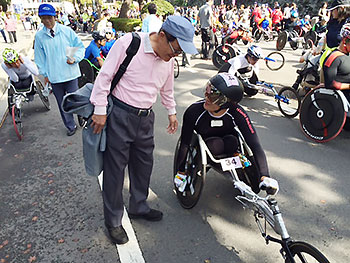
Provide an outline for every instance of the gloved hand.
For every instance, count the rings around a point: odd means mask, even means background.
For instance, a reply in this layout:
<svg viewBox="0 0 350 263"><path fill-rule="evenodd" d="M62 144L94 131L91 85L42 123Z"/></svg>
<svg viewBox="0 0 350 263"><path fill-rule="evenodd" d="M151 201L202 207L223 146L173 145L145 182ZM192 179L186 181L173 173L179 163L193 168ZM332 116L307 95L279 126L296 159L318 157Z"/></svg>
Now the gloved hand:
<svg viewBox="0 0 350 263"><path fill-rule="evenodd" d="M187 184L187 175L186 175L182 173L178 172L175 176L174 179L174 183L176 187L177 187L180 192L183 192Z"/></svg>
<svg viewBox="0 0 350 263"><path fill-rule="evenodd" d="M274 178L266 177L265 176L261 179L263 179L259 185L259 188L263 190L266 190L267 194L272 195L276 195L278 193L279 189L279 185L277 181L278 180L272 179Z"/></svg>

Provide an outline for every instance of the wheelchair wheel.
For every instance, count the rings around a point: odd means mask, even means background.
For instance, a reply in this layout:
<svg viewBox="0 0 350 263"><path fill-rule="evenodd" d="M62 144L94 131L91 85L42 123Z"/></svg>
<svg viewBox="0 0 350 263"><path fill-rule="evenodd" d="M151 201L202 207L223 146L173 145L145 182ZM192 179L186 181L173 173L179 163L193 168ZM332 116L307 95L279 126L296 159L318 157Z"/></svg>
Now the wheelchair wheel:
<svg viewBox="0 0 350 263"><path fill-rule="evenodd" d="M190 209L194 207L197 203L200 197L203 187L206 170L202 163L201 154L197 137L194 134L193 143L190 145L186 159L186 166L185 166L187 177L188 175L188 181L184 192L180 192L174 184L174 187L178 199L182 207L186 209ZM173 173L172 179L174 182L174 178L178 171L177 161L181 138L179 138L175 151Z"/></svg>
<svg viewBox="0 0 350 263"><path fill-rule="evenodd" d="M21 121L22 114L21 109L18 108L14 105L13 104L11 111L12 119L15 131L18 138L21 141L23 137L23 130L22 119Z"/></svg>
<svg viewBox="0 0 350 263"><path fill-rule="evenodd" d="M317 37L317 35L315 31L309 31L304 35L305 47L307 49L313 48L312 47L313 44L316 45Z"/></svg>
<svg viewBox="0 0 350 263"><path fill-rule="evenodd" d="M274 51L275 52L271 52L267 57L268 59L265 60L266 65L270 70L275 71L279 70L280 69L284 66L285 62L285 58L284 57L280 52Z"/></svg>
<svg viewBox="0 0 350 263"><path fill-rule="evenodd" d="M51 109L50 102L48 96L44 96L42 92L44 88L41 82L40 81L36 81L36 91L38 94L43 104L47 110L50 110Z"/></svg>
<svg viewBox="0 0 350 263"><path fill-rule="evenodd" d="M290 87L284 87L279 91L278 96L277 104L279 109L283 115L289 118L293 118L297 116L299 112L299 109L301 101L300 97L295 89L294 89Z"/></svg>
<svg viewBox="0 0 350 263"><path fill-rule="evenodd" d="M317 142L327 142L335 138L341 131L345 123L347 113L344 109L344 103L337 91L323 88L316 88L318 89L311 90L305 97L301 105L300 112L300 123L302 130L306 137Z"/></svg>
<svg viewBox="0 0 350 263"><path fill-rule="evenodd" d="M221 45L217 47L213 53L212 57L212 61L215 67L218 68L218 69L230 59L236 56L236 53L234 49L229 45Z"/></svg>
<svg viewBox="0 0 350 263"><path fill-rule="evenodd" d="M177 78L178 77L180 72L179 63L177 59L175 57L174 59L174 78Z"/></svg>
<svg viewBox="0 0 350 263"><path fill-rule="evenodd" d="M264 33L262 30L257 29L254 33L253 37L257 43L261 41L263 37Z"/></svg>
<svg viewBox="0 0 350 263"><path fill-rule="evenodd" d="M79 62L79 66L81 74L81 75L78 79L78 87L80 88L86 84L87 83L93 83L95 79L95 72L89 61L86 59L84 59Z"/></svg>
<svg viewBox="0 0 350 263"><path fill-rule="evenodd" d="M285 47L288 37L288 33L285 31L284 31L280 33L277 39L276 44L276 48L279 52L280 51Z"/></svg>
<svg viewBox="0 0 350 263"><path fill-rule="evenodd" d="M290 46L292 49L293 50L299 49L298 48L298 42L290 41L289 40Z"/></svg>

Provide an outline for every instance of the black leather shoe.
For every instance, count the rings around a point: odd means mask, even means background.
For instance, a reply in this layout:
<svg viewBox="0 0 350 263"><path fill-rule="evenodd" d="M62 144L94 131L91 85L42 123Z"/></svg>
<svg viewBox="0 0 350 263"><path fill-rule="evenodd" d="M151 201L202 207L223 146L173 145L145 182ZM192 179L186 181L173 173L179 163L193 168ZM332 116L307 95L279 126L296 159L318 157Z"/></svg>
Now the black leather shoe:
<svg viewBox="0 0 350 263"><path fill-rule="evenodd" d="M75 128L72 130L67 130L67 136L71 136L75 134L77 129L76 125Z"/></svg>
<svg viewBox="0 0 350 263"><path fill-rule="evenodd" d="M128 213L130 218L133 219L144 219L150 221L160 221L162 219L163 215L163 213L161 211L153 209L151 209L148 213L144 214L136 214Z"/></svg>
<svg viewBox="0 0 350 263"><path fill-rule="evenodd" d="M125 230L122 226L114 227L110 227L106 225L107 228L110 236L111 241L115 244L117 244L119 245L127 243L129 240L127 234Z"/></svg>

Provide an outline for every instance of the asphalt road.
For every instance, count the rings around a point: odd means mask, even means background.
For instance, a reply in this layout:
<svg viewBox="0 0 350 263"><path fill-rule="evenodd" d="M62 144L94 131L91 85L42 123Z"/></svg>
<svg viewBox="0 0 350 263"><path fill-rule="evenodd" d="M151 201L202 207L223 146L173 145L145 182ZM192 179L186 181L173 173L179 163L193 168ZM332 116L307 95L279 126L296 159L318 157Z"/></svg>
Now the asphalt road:
<svg viewBox="0 0 350 263"><path fill-rule="evenodd" d="M80 128L74 137L67 137L53 96L49 97L53 108L47 112L36 95L35 101L24 106L24 141L18 142L9 116L0 130L0 258L1 262L121 262L115 246L107 239L104 225L101 194L96 179L84 175ZM289 233L293 239L307 241L323 252L331 262L347 262L350 257L350 233L347 219L350 215L348 187L350 183L349 175L348 148L350 140L350 133L344 131L334 140L325 144L312 143L302 134L297 117L291 120L283 117L277 108L266 102L274 99L261 93L251 98L244 98L242 103L253 121L267 156L271 175L278 180L281 188L277 196ZM164 220L155 223L131 220L145 261L149 263L204 262L209 263L243 262L255 263L270 262L282 262L277 244L266 245L257 228L252 213L244 210L234 198L237 193L227 179L212 171L208 173L202 195L196 207L190 210L181 208L172 189L172 168L175 145L180 133L171 136L166 133L167 119L166 111L159 101L153 106L156 114L155 134L156 146L154 154L155 161L151 184L150 205L164 211ZM202 97L204 84L217 72L211 62L195 58L191 68L181 68L179 77L175 82L175 94L179 121L182 122L182 115L187 106ZM263 80L281 85L292 85L296 77L297 61L302 50L292 51L289 47L282 51L288 63L279 71L271 72L262 63L260 76ZM275 42L261 44L266 55L273 50ZM127 206L127 179L124 199Z"/></svg>

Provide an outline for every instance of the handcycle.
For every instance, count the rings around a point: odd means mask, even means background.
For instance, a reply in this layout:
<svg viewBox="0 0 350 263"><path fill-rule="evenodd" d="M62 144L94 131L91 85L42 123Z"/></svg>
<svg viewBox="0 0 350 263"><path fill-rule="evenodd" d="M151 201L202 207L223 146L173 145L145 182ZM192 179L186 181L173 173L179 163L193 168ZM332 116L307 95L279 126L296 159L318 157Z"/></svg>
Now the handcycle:
<svg viewBox="0 0 350 263"><path fill-rule="evenodd" d="M225 45L220 45L214 50L212 58L212 61L215 67L219 69L220 68L232 58L241 54L243 54L241 50L237 45L233 44L231 45L227 43L223 44ZM274 51L270 53L264 58L267 67L272 71L276 71L282 68L285 63L285 59L283 55L280 52Z"/></svg>
<svg viewBox="0 0 350 263"><path fill-rule="evenodd" d="M327 142L335 138L342 130L345 124L347 117L349 118L350 116L349 110L350 104L342 91L338 90L328 89L319 86L316 88L311 90L305 97L302 102L300 109L300 125L303 132L306 137L316 142L321 142L319 143Z"/></svg>
<svg viewBox="0 0 350 263"><path fill-rule="evenodd" d="M256 166L252 152L246 143L238 128L236 128L237 134L239 141L239 148L236 155L232 156L213 156L206 144L200 135L194 132L192 140L187 154L185 167L187 176L187 184L183 192L180 192L174 184L176 195L182 207L186 209L191 209L196 205L199 199L203 188L206 175L208 170L212 168L219 173L230 178L235 188L241 192L234 198L242 204L243 208L247 208L253 211L254 217L259 230L266 243L273 242L280 244L281 246L280 252L285 263L310 262L329 263L326 257L315 247L305 242L292 240L289 235L281 214L277 201L274 197L269 195L262 197L255 192L251 187L251 179L257 180ZM181 139L180 137L175 150L173 180L178 171L177 160ZM266 221L279 237L281 238L277 238L267 234L267 226ZM262 224L261 220L265 221Z"/></svg>
<svg viewBox="0 0 350 263"><path fill-rule="evenodd" d="M22 112L22 107L24 102L29 102L30 100L28 96L29 94L33 94L37 93L46 109L49 110L51 109L49 98L43 94L44 88L40 80L36 80L32 74L32 80L28 88L22 89L16 89L15 85L9 80L8 87L9 94L8 103L9 109L16 134L20 142L23 138L23 133Z"/></svg>

